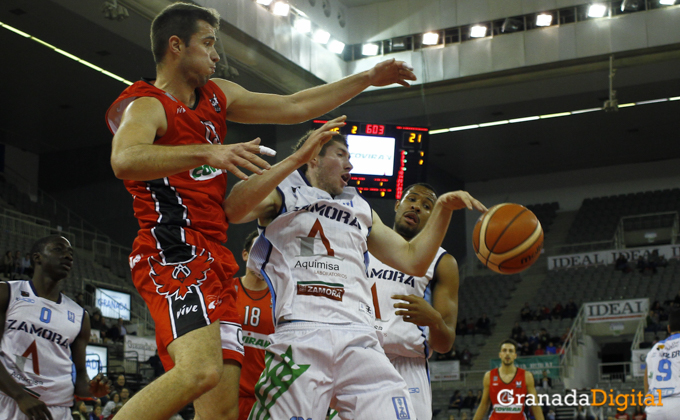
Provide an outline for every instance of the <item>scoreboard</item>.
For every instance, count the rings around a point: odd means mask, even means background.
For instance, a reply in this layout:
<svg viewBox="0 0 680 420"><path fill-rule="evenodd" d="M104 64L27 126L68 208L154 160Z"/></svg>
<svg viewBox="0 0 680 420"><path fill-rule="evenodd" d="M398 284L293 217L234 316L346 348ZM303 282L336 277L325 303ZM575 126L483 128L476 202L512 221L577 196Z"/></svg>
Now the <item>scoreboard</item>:
<svg viewBox="0 0 680 420"><path fill-rule="evenodd" d="M427 152L429 141L429 129L425 127L419 127L373 123L355 122L347 121L345 126L335 130L347 137L350 155L350 161L354 167L351 173L351 180L349 185L356 187L358 191L367 197L401 199L404 187L414 183L425 181L427 162ZM315 129L325 124L326 120L314 120L312 125Z"/></svg>

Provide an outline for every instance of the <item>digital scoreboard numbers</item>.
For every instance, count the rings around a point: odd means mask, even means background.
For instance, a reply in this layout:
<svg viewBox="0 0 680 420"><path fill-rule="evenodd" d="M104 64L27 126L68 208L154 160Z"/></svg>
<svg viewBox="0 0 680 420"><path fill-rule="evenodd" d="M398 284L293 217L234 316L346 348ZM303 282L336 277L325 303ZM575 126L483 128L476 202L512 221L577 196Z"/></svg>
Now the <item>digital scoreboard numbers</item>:
<svg viewBox="0 0 680 420"><path fill-rule="evenodd" d="M401 199L404 187L414 183L425 182L427 154L429 138L429 129L424 127L416 127L373 123L355 122L348 121L345 126L335 130L342 134L346 135L353 167L351 180L349 185L353 186L365 196L382 198ZM321 120L313 120L313 127L318 128L327 121Z"/></svg>

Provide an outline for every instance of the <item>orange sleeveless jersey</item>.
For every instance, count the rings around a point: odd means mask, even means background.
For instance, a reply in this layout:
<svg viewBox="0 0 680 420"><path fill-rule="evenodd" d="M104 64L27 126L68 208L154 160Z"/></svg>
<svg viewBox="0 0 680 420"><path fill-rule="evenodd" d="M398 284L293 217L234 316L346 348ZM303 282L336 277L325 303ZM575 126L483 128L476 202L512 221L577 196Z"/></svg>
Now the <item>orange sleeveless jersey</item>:
<svg viewBox="0 0 680 420"><path fill-rule="evenodd" d="M235 283L237 290L237 308L243 332L243 341L245 350L244 363L242 367L239 385L239 397L254 397L254 387L264 368L264 361L265 349L269 344L268 335L274 333L274 327L272 319L271 295L269 289L258 291L252 291L244 288L239 278Z"/></svg>
<svg viewBox="0 0 680 420"><path fill-rule="evenodd" d="M526 400L527 389L525 377L525 370L518 368L514 378L510 383L504 383L501 378L498 367L490 371L490 376L489 395L492 406L492 413L489 420L527 420L524 412L524 408Z"/></svg>
<svg viewBox="0 0 680 420"><path fill-rule="evenodd" d="M150 229L158 225L168 225L179 226L198 231L212 241L223 243L227 240L226 233L228 225L222 206L227 189L226 173L205 164L162 179L146 181L125 181L125 186L133 197L134 213L142 230ZM109 129L115 134L120 124L122 113L133 100L142 97L153 97L159 100L165 111L167 122L167 131L162 137L155 139L154 144L161 145L222 144L226 134L226 97L220 88L212 81L197 89L197 102L193 110L166 92L153 86L150 82L144 80L137 82L125 89L107 111L106 120Z"/></svg>

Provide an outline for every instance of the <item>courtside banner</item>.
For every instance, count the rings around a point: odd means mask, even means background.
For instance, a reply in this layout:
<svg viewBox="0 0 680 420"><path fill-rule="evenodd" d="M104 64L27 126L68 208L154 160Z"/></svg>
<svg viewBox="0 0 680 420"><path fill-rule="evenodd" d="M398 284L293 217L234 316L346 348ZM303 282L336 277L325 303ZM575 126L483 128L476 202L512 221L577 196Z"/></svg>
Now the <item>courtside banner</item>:
<svg viewBox="0 0 680 420"><path fill-rule="evenodd" d="M157 346L155 338L151 337L140 337L129 335L125 335L124 350L126 352L137 352L137 360L140 362L145 362L152 356L154 356Z"/></svg>
<svg viewBox="0 0 680 420"><path fill-rule="evenodd" d="M452 361L438 361L429 363L431 380L434 381L456 381L460 380L460 362L456 360Z"/></svg>
<svg viewBox="0 0 680 420"><path fill-rule="evenodd" d="M645 247L619 250L608 250L596 251L588 253L574 254L548 257L548 270L608 264L612 264L622 255L628 259L628 261L633 267L640 256L647 257L654 251L658 251L659 256L663 256L667 259L680 257L680 245L665 245L661 246Z"/></svg>
<svg viewBox="0 0 680 420"><path fill-rule="evenodd" d="M639 319L646 316L649 308L649 298L639 298L635 299L612 301L594 302L584 303L586 323L611 322L615 322Z"/></svg>
<svg viewBox="0 0 680 420"><path fill-rule="evenodd" d="M559 372L560 359L558 355L545 355L543 356L535 356L517 357L514 363L516 366L532 373L538 385L538 381L543 377L542 371L547 371L548 377L555 379L560 377ZM493 369L501 366L501 359L497 358L490 360L490 368Z"/></svg>
<svg viewBox="0 0 680 420"><path fill-rule="evenodd" d="M646 358L647 354L651 349L638 349L632 351L631 362L632 360L632 373L634 377L645 377L646 362Z"/></svg>

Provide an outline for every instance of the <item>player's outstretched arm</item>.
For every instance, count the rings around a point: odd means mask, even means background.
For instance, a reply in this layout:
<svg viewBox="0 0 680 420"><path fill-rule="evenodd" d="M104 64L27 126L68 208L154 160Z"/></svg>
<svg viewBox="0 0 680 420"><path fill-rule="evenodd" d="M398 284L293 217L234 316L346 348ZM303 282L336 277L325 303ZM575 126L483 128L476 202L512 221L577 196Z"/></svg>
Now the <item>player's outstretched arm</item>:
<svg viewBox="0 0 680 420"><path fill-rule="evenodd" d="M457 191L444 194L439 197L423 230L408 242L392 229L384 225L375 211L373 213L373 226L368 241L369 251L382 262L405 273L416 276L422 276L426 273L438 250L448 229L449 222L453 211L466 208L470 210L486 211L486 207L468 193L464 191Z"/></svg>
<svg viewBox="0 0 680 420"><path fill-rule="evenodd" d="M539 401L536 389L535 384L534 378L532 373L528 371L525 371L525 378L527 389L527 393L534 395L534 401ZM542 407L538 405L532 405L531 409L534 416L535 420L545 420L543 414Z"/></svg>
<svg viewBox="0 0 680 420"><path fill-rule="evenodd" d="M1 391L16 401L22 413L32 419L41 420L47 419L53 420L51 414L44 402L29 394L11 377L2 363L0 363L0 391ZM6 317L9 301L9 285L4 281L0 283L0 342L4 335Z"/></svg>
<svg viewBox="0 0 680 420"><path fill-rule="evenodd" d="M91 329L90 324L89 314L85 312L82 323L80 333L71 345L72 358L75 368L76 373L75 388L75 396L82 398L100 398L110 393L109 380L100 373L90 381L86 368L86 347L89 342Z"/></svg>
<svg viewBox="0 0 680 420"><path fill-rule="evenodd" d="M483 391L482 398L473 418L473 420L481 420L485 419L489 409L490 401L489 393L490 385L490 372L486 371L483 381Z"/></svg>
<svg viewBox="0 0 680 420"><path fill-rule="evenodd" d="M275 189L285 178L298 168L316 157L324 144L330 140L333 134L333 130L345 125L346 116L341 116L326 123L311 134L302 147L287 158L275 165L263 174L251 176L247 181L241 181L235 185L223 203L223 208L228 221L232 223L245 223L257 219L272 219L281 206L281 198Z"/></svg>
<svg viewBox="0 0 680 420"><path fill-rule="evenodd" d="M224 91L229 106L227 110L227 120L245 123L291 124L303 122L325 114L341 105L357 95L370 86L386 86L396 83L408 87L408 81L415 81L416 77L409 66L403 62L392 59L379 63L372 69L346 77L338 81L308 89L287 96L249 92L237 84L221 79L212 79Z"/></svg>
<svg viewBox="0 0 680 420"><path fill-rule="evenodd" d="M156 98L142 97L132 102L124 111L119 128L113 138L111 158L111 165L117 178L128 180L143 181L157 179L169 176L207 164L215 168L227 170L242 179L247 179L246 175L237 168L241 167L258 174L262 173L262 168L267 169L271 166L256 155L260 153L260 138L249 142L224 145L201 144L197 145L155 145L154 140L164 134L167 129L166 115L162 105Z"/></svg>
<svg viewBox="0 0 680 420"><path fill-rule="evenodd" d="M448 353L451 349L455 340L455 327L457 322L458 304L458 292L459 282L457 261L450 254L446 254L441 257L435 273L436 280L431 305L422 297L415 295L393 295L392 299L406 301L406 303L401 302L395 303L394 307L400 309L394 314L403 316L403 320L421 326L429 326L429 336L428 341L431 348L439 353Z"/></svg>

